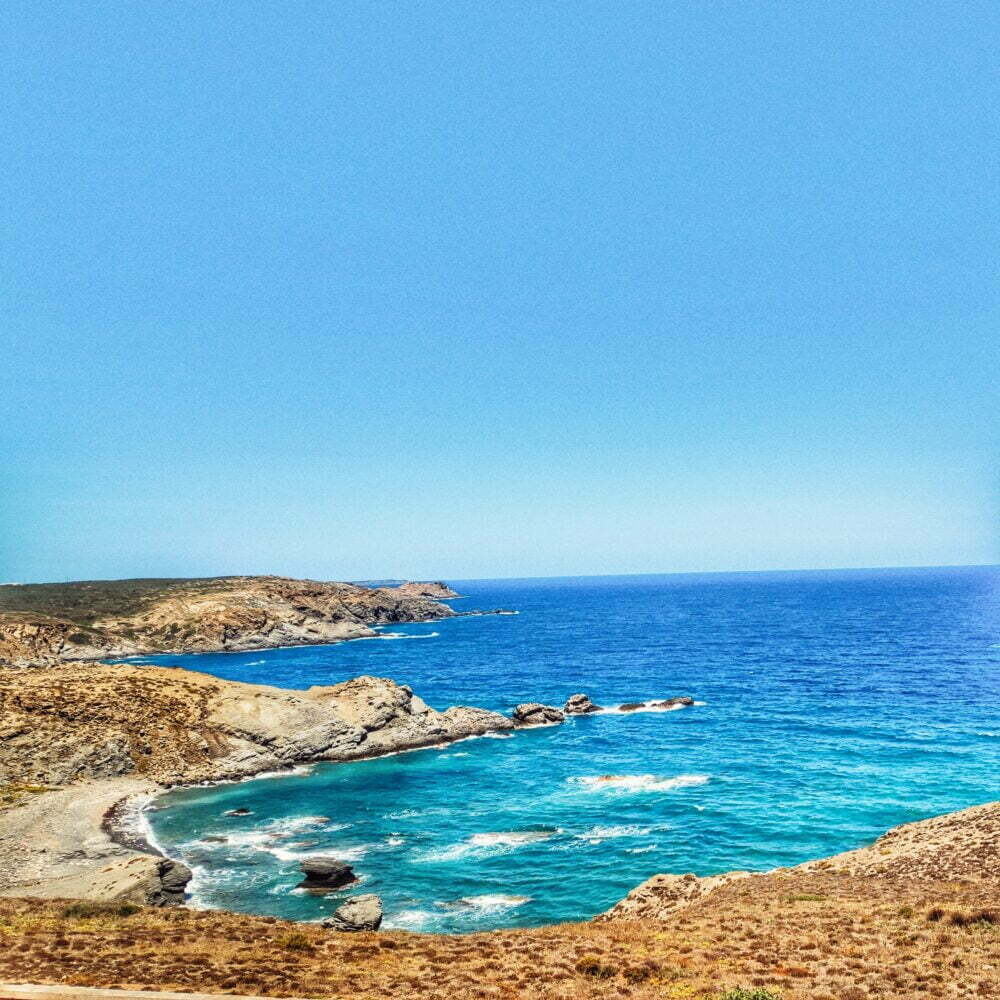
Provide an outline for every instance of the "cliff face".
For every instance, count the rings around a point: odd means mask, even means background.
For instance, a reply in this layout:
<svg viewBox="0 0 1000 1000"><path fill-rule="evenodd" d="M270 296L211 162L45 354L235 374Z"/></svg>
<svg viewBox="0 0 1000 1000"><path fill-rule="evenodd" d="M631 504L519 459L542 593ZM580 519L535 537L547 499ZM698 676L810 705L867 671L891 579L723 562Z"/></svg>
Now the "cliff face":
<svg viewBox="0 0 1000 1000"><path fill-rule="evenodd" d="M167 784L239 777L313 760L347 761L513 728L510 718L475 708L451 708L441 713L429 707L408 688L382 678L360 677L337 685L297 691L233 682L179 669L84 663L0 674L0 784L17 781L61 786L82 779L137 777Z"/></svg>
<svg viewBox="0 0 1000 1000"><path fill-rule="evenodd" d="M26 667L68 660L149 653L242 650L339 641L373 634L371 625L439 619L455 614L450 608L414 591L425 585L408 584L400 588L382 588L275 577L224 577L199 580L153 580L97 581L62 584L0 586L0 665Z"/></svg>

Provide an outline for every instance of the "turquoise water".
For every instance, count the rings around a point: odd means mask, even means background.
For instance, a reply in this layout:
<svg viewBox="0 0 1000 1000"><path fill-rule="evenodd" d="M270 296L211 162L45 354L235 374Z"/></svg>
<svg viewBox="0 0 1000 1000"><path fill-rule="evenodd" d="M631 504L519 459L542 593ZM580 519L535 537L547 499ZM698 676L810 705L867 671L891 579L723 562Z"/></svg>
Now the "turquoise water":
<svg viewBox="0 0 1000 1000"><path fill-rule="evenodd" d="M158 842L194 867L196 903L311 920L329 913L344 896L316 897L294 893L300 858L320 852L352 862L366 890L383 896L387 925L421 930L462 931L591 917L656 871L711 873L788 865L862 845L893 825L1000 797L1000 570L984 569L604 578L467 582L458 608L512 606L519 616L471 618L391 628L406 638L249 653L152 658L225 677L299 688L372 672L409 684L435 708L460 702L508 711L519 700L561 702L579 690L603 704L689 694L705 704L672 712L596 715L502 739L488 738L351 765L317 765L310 774L171 792L149 816ZM608 773L628 779L604 786L589 780ZM244 805L251 817L227 818L222 813Z"/></svg>

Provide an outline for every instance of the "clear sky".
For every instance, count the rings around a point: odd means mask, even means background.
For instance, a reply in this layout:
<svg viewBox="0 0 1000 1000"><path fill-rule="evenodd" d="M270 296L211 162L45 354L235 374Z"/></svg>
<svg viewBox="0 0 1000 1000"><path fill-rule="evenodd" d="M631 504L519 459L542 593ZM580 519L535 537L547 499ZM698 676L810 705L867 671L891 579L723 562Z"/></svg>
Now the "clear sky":
<svg viewBox="0 0 1000 1000"><path fill-rule="evenodd" d="M997 562L1000 119L1000 7L991 2L635 2L89 2L6 0L0 7L3 158L0 193L0 581L264 571L328 578L492 576Z"/></svg>

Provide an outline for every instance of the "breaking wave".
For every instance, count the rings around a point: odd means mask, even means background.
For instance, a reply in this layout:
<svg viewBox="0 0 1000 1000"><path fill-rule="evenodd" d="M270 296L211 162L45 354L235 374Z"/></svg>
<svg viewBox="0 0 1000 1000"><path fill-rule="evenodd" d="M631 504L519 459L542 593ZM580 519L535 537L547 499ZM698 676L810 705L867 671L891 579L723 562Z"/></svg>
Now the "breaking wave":
<svg viewBox="0 0 1000 1000"><path fill-rule="evenodd" d="M566 779L569 783L583 786L587 791L598 792L603 791L623 793L661 792L705 784L711 779L709 775L688 774L665 778L650 773L640 775L610 775L571 777Z"/></svg>

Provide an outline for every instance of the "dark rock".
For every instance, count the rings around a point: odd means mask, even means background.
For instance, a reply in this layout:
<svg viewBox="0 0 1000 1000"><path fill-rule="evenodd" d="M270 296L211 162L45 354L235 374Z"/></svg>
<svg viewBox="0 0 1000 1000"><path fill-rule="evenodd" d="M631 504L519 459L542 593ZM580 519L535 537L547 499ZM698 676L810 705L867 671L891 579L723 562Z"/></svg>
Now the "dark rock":
<svg viewBox="0 0 1000 1000"><path fill-rule="evenodd" d="M350 865L330 857L311 857L300 862L300 868L305 877L298 887L318 891L331 891L354 883L358 881Z"/></svg>
<svg viewBox="0 0 1000 1000"><path fill-rule="evenodd" d="M619 706L619 711L626 712L636 711L646 707L645 703L626 703Z"/></svg>
<svg viewBox="0 0 1000 1000"><path fill-rule="evenodd" d="M321 921L321 926L338 931L346 932L373 931L378 929L382 921L383 915L382 903L380 897L374 894L366 894L353 897L336 909L331 916Z"/></svg>
<svg viewBox="0 0 1000 1000"><path fill-rule="evenodd" d="M555 724L564 722L564 713L557 708L539 703L523 703L516 706L512 714L515 724L522 726L533 726Z"/></svg>
<svg viewBox="0 0 1000 1000"><path fill-rule="evenodd" d="M210 843L224 843L228 842L228 838L224 836L214 835L207 835L202 838L203 842Z"/></svg>
<svg viewBox="0 0 1000 1000"><path fill-rule="evenodd" d="M581 693L570 695L562 711L567 715L579 715L588 714L600 711L602 706L594 705L588 695Z"/></svg>
<svg viewBox="0 0 1000 1000"><path fill-rule="evenodd" d="M253 811L245 807L241 807L226 811L223 815L230 817L240 817L253 815Z"/></svg>
<svg viewBox="0 0 1000 1000"><path fill-rule="evenodd" d="M671 708L675 706L692 706L695 700L691 697L683 696L681 697L676 697L652 703L651 707L664 709Z"/></svg>
<svg viewBox="0 0 1000 1000"><path fill-rule="evenodd" d="M166 858L158 866L157 873L159 884L157 890L150 894L149 900L152 905L157 906L177 905L183 902L187 885L192 877L192 872L186 865L173 859Z"/></svg>

